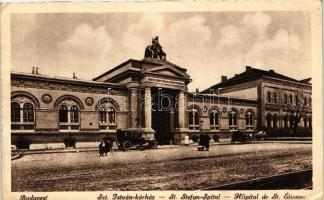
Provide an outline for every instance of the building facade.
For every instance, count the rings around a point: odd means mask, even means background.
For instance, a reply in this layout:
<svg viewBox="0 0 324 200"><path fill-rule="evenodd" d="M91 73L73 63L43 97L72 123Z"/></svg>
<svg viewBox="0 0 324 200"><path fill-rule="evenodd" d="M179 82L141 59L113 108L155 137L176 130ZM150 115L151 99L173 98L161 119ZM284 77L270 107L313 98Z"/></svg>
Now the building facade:
<svg viewBox="0 0 324 200"><path fill-rule="evenodd" d="M238 130L254 132L264 128L273 129L282 128L291 129L291 113L286 108L286 104L292 104L297 95L297 91L302 93L308 113L302 116L302 122L299 128L311 129L311 85L307 80L299 81L289 78L271 71L265 71L247 67L246 71L228 80L224 77L222 82L211 87L202 92L192 93L186 88L191 81L186 69L176 65L166 60L152 57L148 57L141 60L135 60L131 59L115 67L92 80L85 80L56 77L41 75L35 70L32 74L11 72L11 143L19 149L43 149L96 147L104 136L115 136L118 129L127 129L142 133L147 138L155 138L160 145L167 144L182 144L186 136L195 141L201 132L209 134L211 138L221 141L228 139L232 131Z"/></svg>
<svg viewBox="0 0 324 200"><path fill-rule="evenodd" d="M257 108L258 112L257 117L257 130L265 129L271 132L278 132L278 136L283 135L284 132L304 132L304 135L311 136L312 130L312 92L311 79L297 80L275 72L274 70L267 71L253 68L249 66L246 66L246 71L229 79L225 76L222 76L222 81L219 83L203 91L204 93L217 91L218 94L230 97L252 98L257 100ZM300 136L303 134L301 133L295 136Z"/></svg>

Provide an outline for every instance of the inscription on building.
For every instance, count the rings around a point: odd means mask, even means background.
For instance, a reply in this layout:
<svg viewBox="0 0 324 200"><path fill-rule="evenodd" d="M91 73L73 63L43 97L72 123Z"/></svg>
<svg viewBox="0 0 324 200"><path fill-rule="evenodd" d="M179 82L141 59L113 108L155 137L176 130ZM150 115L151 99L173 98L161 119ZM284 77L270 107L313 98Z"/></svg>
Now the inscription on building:
<svg viewBox="0 0 324 200"><path fill-rule="evenodd" d="M171 85L182 86L184 86L184 83L183 82L171 80L158 78L147 78L147 81L150 82L155 83L159 83Z"/></svg>

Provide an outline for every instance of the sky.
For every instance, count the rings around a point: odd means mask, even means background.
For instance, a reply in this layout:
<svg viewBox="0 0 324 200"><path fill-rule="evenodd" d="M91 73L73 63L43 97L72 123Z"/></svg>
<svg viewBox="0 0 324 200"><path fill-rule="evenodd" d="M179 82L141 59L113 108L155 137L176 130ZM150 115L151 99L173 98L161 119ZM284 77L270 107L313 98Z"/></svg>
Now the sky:
<svg viewBox="0 0 324 200"><path fill-rule="evenodd" d="M246 65L265 70L273 69L277 72L298 79L311 78L310 41L310 13L301 11L271 11L267 12L214 12L142 13L75 13L31 14L11 14L11 63L12 71L31 73L33 67L38 67L40 74L52 76L71 77L74 71L78 78L90 80L129 59L143 59L145 47L150 44L153 37L159 36L159 41L167 55L167 60L187 69L189 74L193 80L188 87L191 92L197 88L203 90L220 81L222 74L231 77L244 71Z"/></svg>

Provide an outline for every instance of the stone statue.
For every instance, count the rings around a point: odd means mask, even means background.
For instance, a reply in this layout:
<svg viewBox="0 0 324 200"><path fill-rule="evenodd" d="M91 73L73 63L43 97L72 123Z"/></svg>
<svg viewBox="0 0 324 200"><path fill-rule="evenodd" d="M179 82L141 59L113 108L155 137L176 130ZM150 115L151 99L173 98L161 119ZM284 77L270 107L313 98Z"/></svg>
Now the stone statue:
<svg viewBox="0 0 324 200"><path fill-rule="evenodd" d="M160 59L161 60L166 60L166 54L163 50L161 45L159 43L158 36L156 36L156 37L152 39L152 44L147 46L145 50L145 54L144 57L147 58L147 57Z"/></svg>

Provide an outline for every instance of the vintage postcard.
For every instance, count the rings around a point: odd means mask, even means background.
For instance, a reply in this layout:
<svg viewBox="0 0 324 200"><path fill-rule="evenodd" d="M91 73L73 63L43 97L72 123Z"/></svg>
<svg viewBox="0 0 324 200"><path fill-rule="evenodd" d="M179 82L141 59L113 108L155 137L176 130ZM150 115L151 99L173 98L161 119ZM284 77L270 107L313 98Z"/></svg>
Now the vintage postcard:
<svg viewBox="0 0 324 200"><path fill-rule="evenodd" d="M239 199L278 200L323 199L323 121L322 35L321 4L319 0L277 1L213 1L183 2L47 3L3 4L1 8L1 61L2 195L5 200L74 200L78 199L115 200L234 200Z"/></svg>

